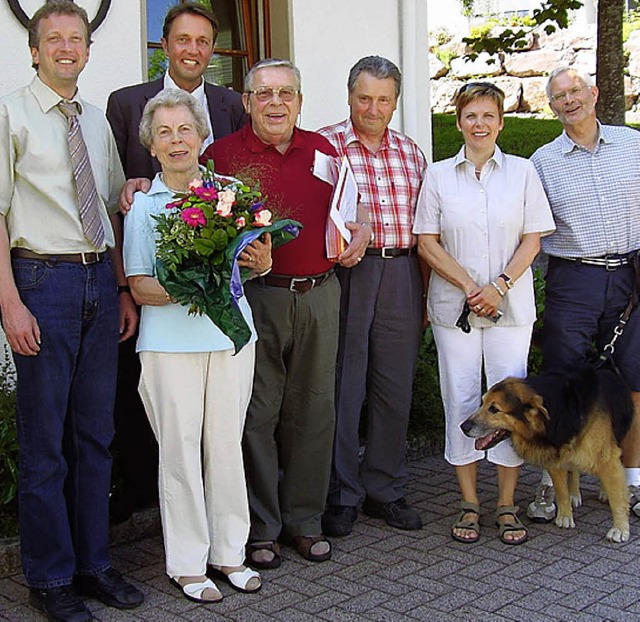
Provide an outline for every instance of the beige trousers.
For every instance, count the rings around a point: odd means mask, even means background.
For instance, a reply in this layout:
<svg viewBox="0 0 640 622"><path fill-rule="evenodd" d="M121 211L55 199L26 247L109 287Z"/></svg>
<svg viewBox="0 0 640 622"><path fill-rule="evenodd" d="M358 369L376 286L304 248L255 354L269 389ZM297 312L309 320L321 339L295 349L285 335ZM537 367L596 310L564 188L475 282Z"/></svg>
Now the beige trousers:
<svg viewBox="0 0 640 622"><path fill-rule="evenodd" d="M231 351L196 353L172 353L140 352L142 370L139 389L150 423L159 445L159 497L164 536L167 574L172 577L204 575L208 564L235 566L242 564L249 531L249 514L241 444L246 411L250 397L253 378L255 345L246 345L235 357Z"/></svg>

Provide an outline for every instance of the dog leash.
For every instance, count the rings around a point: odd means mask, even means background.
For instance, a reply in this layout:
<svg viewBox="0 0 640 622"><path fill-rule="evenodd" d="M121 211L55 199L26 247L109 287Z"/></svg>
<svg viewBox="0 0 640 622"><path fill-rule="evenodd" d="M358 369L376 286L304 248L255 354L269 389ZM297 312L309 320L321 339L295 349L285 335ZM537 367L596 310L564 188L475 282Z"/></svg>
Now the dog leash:
<svg viewBox="0 0 640 622"><path fill-rule="evenodd" d="M612 337L609 343L605 345L595 364L598 367L611 360L615 350L615 344L618 338L622 335L631 315L633 311L638 305L638 301L640 289L640 251L635 251L629 259L634 271L634 277L631 295L629 302L620 316L618 323L614 328Z"/></svg>

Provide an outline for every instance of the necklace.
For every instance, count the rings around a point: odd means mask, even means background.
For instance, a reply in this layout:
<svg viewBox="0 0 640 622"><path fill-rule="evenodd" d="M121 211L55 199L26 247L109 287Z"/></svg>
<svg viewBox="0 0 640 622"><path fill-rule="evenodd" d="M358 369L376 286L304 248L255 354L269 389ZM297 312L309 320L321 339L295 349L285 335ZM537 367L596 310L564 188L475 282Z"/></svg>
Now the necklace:
<svg viewBox="0 0 640 622"><path fill-rule="evenodd" d="M160 179L162 182L167 188L169 190L174 193L180 193L182 194L186 192L188 188L188 184L184 189L177 189L173 188L166 183L164 177L164 176L161 172L160 175Z"/></svg>

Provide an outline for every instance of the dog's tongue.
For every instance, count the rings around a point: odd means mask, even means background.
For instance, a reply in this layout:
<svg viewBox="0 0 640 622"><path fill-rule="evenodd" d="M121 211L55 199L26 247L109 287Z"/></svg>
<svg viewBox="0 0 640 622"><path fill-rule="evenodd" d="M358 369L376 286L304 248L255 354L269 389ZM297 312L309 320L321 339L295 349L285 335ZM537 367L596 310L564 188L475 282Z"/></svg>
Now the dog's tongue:
<svg viewBox="0 0 640 622"><path fill-rule="evenodd" d="M509 436L509 431L502 429L498 429L487 435L482 437L477 438L475 441L475 449L479 451L485 450L490 448L496 445L503 440Z"/></svg>

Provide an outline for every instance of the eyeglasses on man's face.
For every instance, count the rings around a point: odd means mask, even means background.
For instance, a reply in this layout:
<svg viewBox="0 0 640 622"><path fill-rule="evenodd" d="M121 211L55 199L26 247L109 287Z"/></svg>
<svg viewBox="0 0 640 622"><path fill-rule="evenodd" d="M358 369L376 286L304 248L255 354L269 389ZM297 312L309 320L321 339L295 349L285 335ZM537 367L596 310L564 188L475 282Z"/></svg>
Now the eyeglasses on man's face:
<svg viewBox="0 0 640 622"><path fill-rule="evenodd" d="M575 86L568 90L558 93L553 94L549 97L554 102L560 102L575 98L581 95L584 89L589 89L592 87L588 85L583 85L579 86Z"/></svg>
<svg viewBox="0 0 640 622"><path fill-rule="evenodd" d="M281 101L285 103L289 103L293 101L300 92L299 90L291 86L283 86L275 88L263 86L256 89L247 91L249 93L254 95L259 102L266 103L273 100L277 95Z"/></svg>

